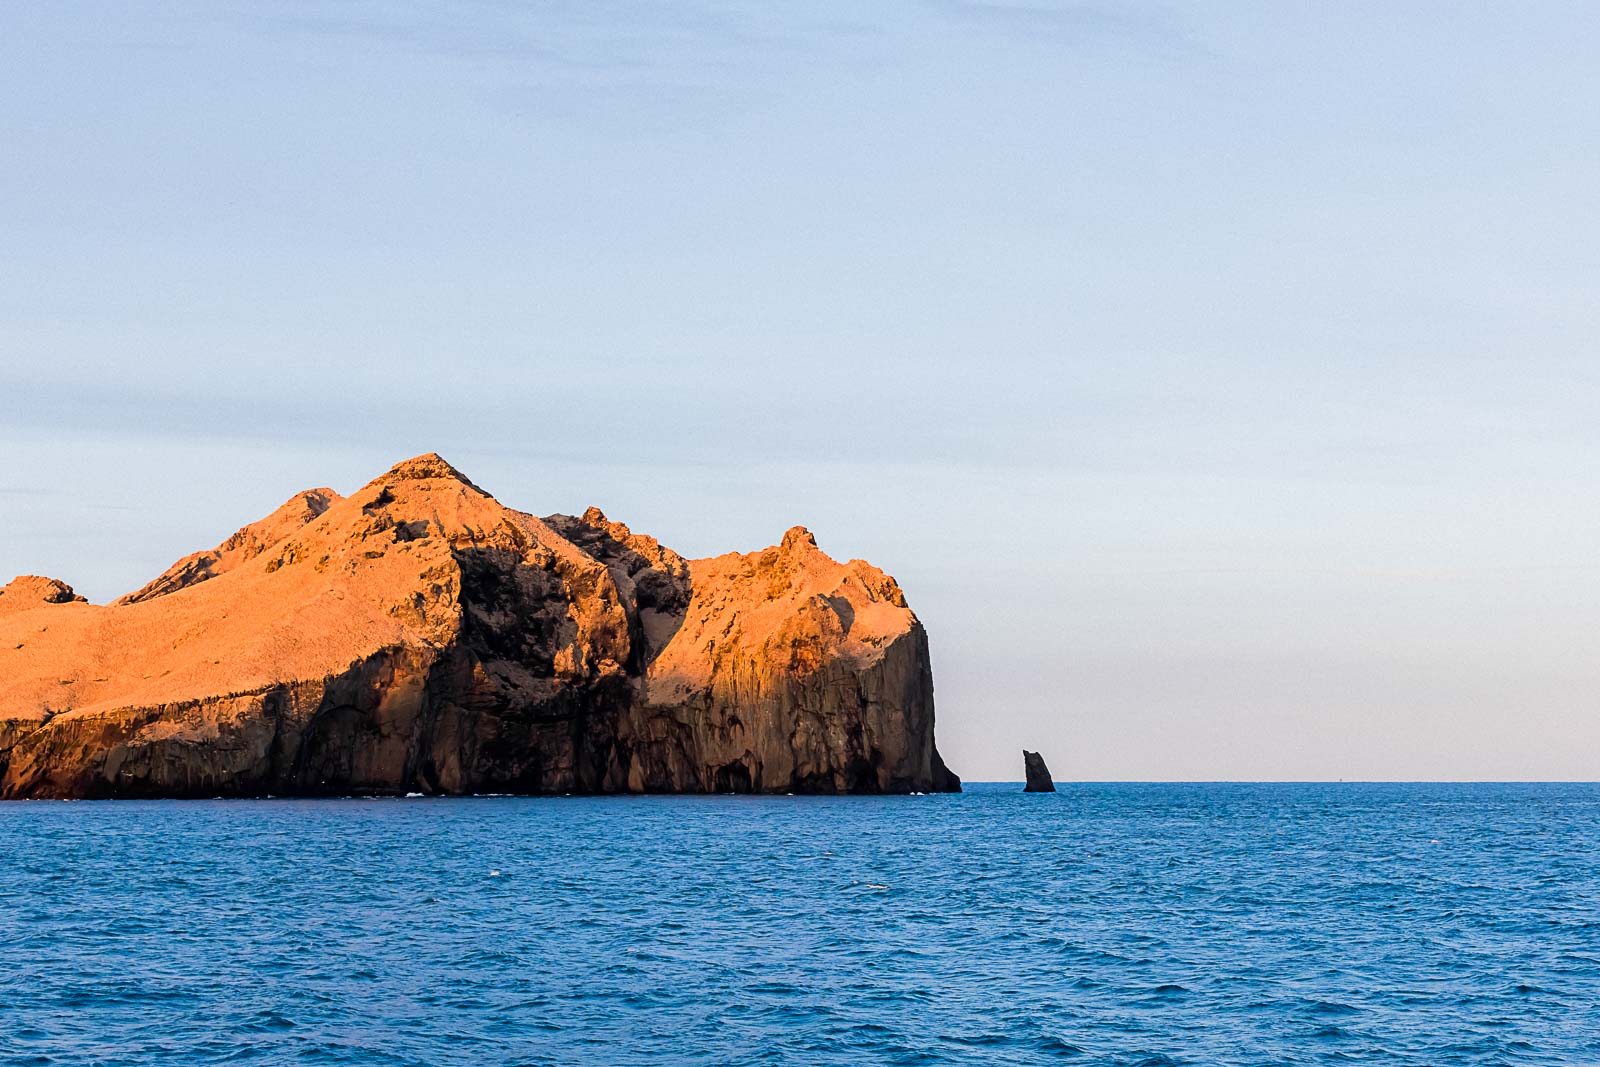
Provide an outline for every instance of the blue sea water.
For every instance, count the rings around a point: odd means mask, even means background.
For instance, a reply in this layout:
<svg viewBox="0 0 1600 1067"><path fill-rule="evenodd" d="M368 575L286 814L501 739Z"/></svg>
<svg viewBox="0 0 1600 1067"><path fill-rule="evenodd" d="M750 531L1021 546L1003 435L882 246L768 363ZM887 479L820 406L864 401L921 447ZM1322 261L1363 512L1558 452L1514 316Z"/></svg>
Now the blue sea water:
<svg viewBox="0 0 1600 1067"><path fill-rule="evenodd" d="M372 1065L589 1064L1600 1064L1600 785L1066 785L1058 795L1024 795L1012 784L972 786L964 795L884 798L710 797L43 803L0 804L0 1065L283 1063Z"/></svg>

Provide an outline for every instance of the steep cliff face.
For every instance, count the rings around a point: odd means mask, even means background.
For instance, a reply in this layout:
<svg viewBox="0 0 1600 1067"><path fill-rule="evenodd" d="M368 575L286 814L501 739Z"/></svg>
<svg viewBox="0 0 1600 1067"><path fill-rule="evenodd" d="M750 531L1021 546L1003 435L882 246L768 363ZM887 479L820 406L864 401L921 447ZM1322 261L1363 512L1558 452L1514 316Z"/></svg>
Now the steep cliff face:
<svg viewBox="0 0 1600 1067"><path fill-rule="evenodd" d="M893 579L863 561L838 563L821 552L810 532L796 526L775 548L696 561L690 566L691 597L676 631L646 672L644 698L631 709L630 734L642 746L628 787L666 790L691 766L707 790L897 792L955 788L957 783L939 758L933 744L932 683L926 636Z"/></svg>
<svg viewBox="0 0 1600 1067"><path fill-rule="evenodd" d="M503 506L438 457L430 454L399 465L349 497L312 490L208 552L186 557L153 583L109 606L89 606L62 589L9 585L0 598L0 797L182 796L379 793L734 791L903 792L960 788L934 749L932 687L925 635L893 580L863 562L833 562L798 528L766 552L691 561L597 512L541 519Z"/></svg>

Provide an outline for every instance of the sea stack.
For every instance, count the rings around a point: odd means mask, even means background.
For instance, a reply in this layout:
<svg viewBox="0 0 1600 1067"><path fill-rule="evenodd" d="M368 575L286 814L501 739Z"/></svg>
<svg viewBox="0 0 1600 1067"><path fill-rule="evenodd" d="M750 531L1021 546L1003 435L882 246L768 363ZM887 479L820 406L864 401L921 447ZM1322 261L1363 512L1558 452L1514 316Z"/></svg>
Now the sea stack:
<svg viewBox="0 0 1600 1067"><path fill-rule="evenodd" d="M1023 750L1026 780L1023 792L1056 792L1055 786L1049 771L1041 755L1037 752Z"/></svg>
<svg viewBox="0 0 1600 1067"><path fill-rule="evenodd" d="M926 634L894 579L864 561L837 562L800 526L766 550L691 561L592 508L580 515L534 516L505 506L436 454L401 463L346 498L327 488L307 490L214 548L185 557L148 584L108 605L90 605L56 579L22 578L0 591L0 798L145 797L390 794L701 792L900 793L960 790L934 745L933 687Z"/></svg>

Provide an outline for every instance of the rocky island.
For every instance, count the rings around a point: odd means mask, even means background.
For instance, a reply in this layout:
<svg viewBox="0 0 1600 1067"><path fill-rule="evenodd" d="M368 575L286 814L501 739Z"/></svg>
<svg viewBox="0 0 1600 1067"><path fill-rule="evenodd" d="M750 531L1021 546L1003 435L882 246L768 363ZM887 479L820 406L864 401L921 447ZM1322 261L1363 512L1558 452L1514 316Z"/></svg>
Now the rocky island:
<svg viewBox="0 0 1600 1067"><path fill-rule="evenodd" d="M1024 792L1056 792L1056 788L1047 766L1040 753L1024 750L1025 778Z"/></svg>
<svg viewBox="0 0 1600 1067"><path fill-rule="evenodd" d="M435 454L401 463L347 498L327 489L307 490L214 548L185 557L148 584L108 605L91 605L60 580L25 576L0 589L0 799L381 794L739 792L898 793L960 790L935 748L933 690L926 634L894 580L864 561L836 562L799 526L765 551L689 560L597 511L540 518L505 506Z"/></svg>

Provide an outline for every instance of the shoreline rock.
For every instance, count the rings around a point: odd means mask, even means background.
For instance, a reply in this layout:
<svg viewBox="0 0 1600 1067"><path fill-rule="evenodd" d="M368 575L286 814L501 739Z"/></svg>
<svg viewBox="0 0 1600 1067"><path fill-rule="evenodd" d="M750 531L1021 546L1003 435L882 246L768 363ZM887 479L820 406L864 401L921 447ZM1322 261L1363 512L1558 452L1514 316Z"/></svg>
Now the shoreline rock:
<svg viewBox="0 0 1600 1067"><path fill-rule="evenodd" d="M1038 752L1023 750L1026 780L1023 792L1056 792L1054 782L1042 757Z"/></svg>
<svg viewBox="0 0 1600 1067"><path fill-rule="evenodd" d="M717 792L904 793L960 790L934 746L933 686L925 632L893 579L863 561L833 561L800 526L767 550L691 561L595 510L543 519L506 507L435 454L401 463L350 496L311 489L211 550L185 557L153 582L109 605L88 605L61 583L9 585L0 610L0 798L522 793Z"/></svg>

